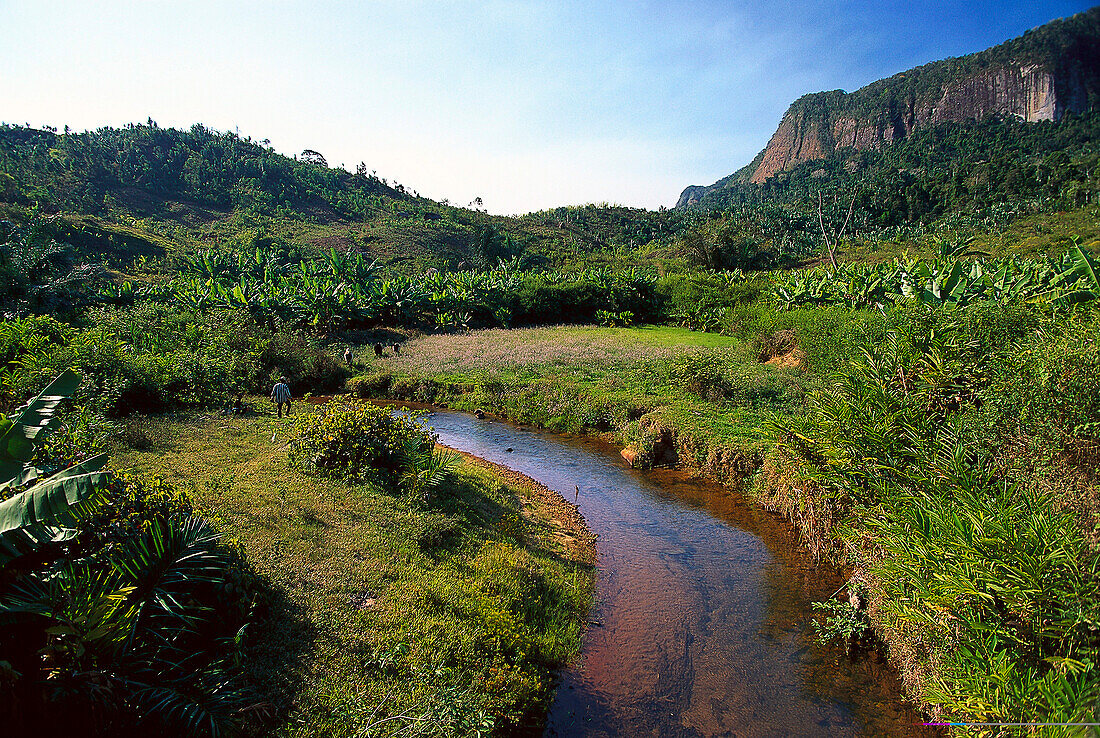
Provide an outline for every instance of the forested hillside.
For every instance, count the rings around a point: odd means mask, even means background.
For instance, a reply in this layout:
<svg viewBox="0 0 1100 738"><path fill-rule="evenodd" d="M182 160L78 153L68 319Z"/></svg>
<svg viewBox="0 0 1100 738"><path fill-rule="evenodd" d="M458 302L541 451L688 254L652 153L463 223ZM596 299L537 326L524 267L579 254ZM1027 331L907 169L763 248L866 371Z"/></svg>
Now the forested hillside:
<svg viewBox="0 0 1100 738"><path fill-rule="evenodd" d="M799 162L759 184L724 182L706 194L699 207L726 207L758 203L781 205L814 204L819 193L844 196L846 207L854 196L858 227L886 228L930 222L950 214L979 213L993 207L1025 209L1068 209L1093 201L1099 188L1096 169L1100 156L1100 114L1068 116L1059 122L1028 123L1006 118L990 118L980 121L941 124L921 130L879 149L842 149L820 159Z"/></svg>
<svg viewBox="0 0 1100 738"><path fill-rule="evenodd" d="M92 242L145 240L153 250L221 243L241 245L246 238L273 240L311 252L330 249L361 251L407 271L428 267L493 267L498 260L527 255L536 262L575 260L585 253L641 244L675 229L682 216L608 205L562 208L518 218L490 216L474 201L464 207L432 201L397 183L389 183L360 162L354 174L328 164L320 153L307 150L295 159L276 153L265 140L260 142L196 125L187 130L161 128L151 120L144 124L74 133L6 125L0 127L0 201L24 207L31 206L77 218Z"/></svg>

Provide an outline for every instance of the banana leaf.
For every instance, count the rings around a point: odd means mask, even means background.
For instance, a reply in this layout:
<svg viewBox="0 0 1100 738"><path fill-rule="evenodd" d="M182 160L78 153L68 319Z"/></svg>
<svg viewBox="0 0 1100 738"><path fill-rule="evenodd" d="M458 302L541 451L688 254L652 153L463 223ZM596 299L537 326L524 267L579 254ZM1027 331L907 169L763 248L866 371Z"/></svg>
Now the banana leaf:
<svg viewBox="0 0 1100 738"><path fill-rule="evenodd" d="M61 401L72 394L80 386L81 376L67 368L37 396L8 417L0 415L0 491L22 484L32 478L28 463L33 456L35 447L39 445L56 422L56 410Z"/></svg>
<svg viewBox="0 0 1100 738"><path fill-rule="evenodd" d="M108 482L108 472L102 471L107 461L107 454L100 454L61 472L0 503L0 566L47 543L63 542L76 536L76 531L71 528L87 511L87 504Z"/></svg>

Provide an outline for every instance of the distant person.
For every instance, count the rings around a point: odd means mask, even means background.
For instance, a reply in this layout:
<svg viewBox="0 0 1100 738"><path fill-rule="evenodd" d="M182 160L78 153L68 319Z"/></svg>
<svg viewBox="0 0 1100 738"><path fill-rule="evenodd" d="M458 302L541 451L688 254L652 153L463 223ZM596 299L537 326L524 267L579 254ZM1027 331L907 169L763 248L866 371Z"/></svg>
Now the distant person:
<svg viewBox="0 0 1100 738"><path fill-rule="evenodd" d="M396 343L392 346L395 357L396 356L400 355L400 345Z"/></svg>
<svg viewBox="0 0 1100 738"><path fill-rule="evenodd" d="M292 395L287 384L286 378L282 377L277 384L274 385L271 395L271 400L277 404L278 414L279 418L283 417L283 405L286 404L286 413L288 417L290 413Z"/></svg>
<svg viewBox="0 0 1100 738"><path fill-rule="evenodd" d="M353 358L353 354L352 349L349 347L345 349L343 355L343 359L346 365L350 366Z"/></svg>
<svg viewBox="0 0 1100 738"><path fill-rule="evenodd" d="M384 346L380 343L376 343L373 347L377 357L381 358L384 354Z"/></svg>

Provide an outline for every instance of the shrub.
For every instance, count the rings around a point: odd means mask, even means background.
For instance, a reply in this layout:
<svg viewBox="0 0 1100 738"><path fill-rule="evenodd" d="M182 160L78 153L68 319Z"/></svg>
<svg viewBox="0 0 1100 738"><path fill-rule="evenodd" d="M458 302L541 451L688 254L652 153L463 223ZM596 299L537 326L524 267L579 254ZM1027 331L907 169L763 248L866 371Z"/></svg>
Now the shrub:
<svg viewBox="0 0 1100 738"><path fill-rule="evenodd" d="M728 350L704 350L676 357L667 363L668 383L681 387L703 400L713 403L726 403L756 410L764 409L789 411L798 409L805 401L805 391L800 377L768 367L746 365L737 360L737 352Z"/></svg>
<svg viewBox="0 0 1100 738"><path fill-rule="evenodd" d="M57 423L53 431L43 444L36 449L33 461L35 466L50 474L80 463L97 454L107 451L109 440L120 432L120 424L109 420L88 408L83 406L77 406L66 410L59 414Z"/></svg>
<svg viewBox="0 0 1100 738"><path fill-rule="evenodd" d="M348 379L345 386L348 392L362 399L367 399L381 397L386 395L394 377L388 373L373 373L365 375L361 375Z"/></svg>
<svg viewBox="0 0 1100 738"><path fill-rule="evenodd" d="M318 412L296 417L288 455L292 464L303 470L337 478L357 478L380 484L389 490L397 487L407 449L411 446L430 449L434 444L434 438L421 424L407 417L392 415L388 409L370 405L354 399L338 399L328 403Z"/></svg>
<svg viewBox="0 0 1100 738"><path fill-rule="evenodd" d="M6 319L0 323L0 374L8 371L7 366L26 355L42 353L50 346L66 342L73 331L71 327L50 316L32 316L19 319Z"/></svg>
<svg viewBox="0 0 1100 738"><path fill-rule="evenodd" d="M0 344L5 333L9 336L8 351L18 353L18 365L12 365L5 378L3 404L13 405L28 397L62 369L70 366L84 376L84 383L74 398L103 416L116 417L136 412L158 412L184 406L205 406L221 404L233 387L256 388L259 383L254 352L248 349L250 338L233 316L220 313L208 315L168 309L162 305L145 303L129 308L98 309L89 314L90 327L72 328L48 319L19 321L19 326L0 329Z"/></svg>
<svg viewBox="0 0 1100 738"><path fill-rule="evenodd" d="M812 623L818 640L824 644L838 642L844 647L846 654L869 631L870 627L865 611L850 602L831 599L823 602L816 602L812 605L816 611L825 614L822 620L814 619ZM866 596L857 589L857 597Z"/></svg>
<svg viewBox="0 0 1100 738"><path fill-rule="evenodd" d="M297 393L328 391L338 390L344 383L349 373L343 363L317 340L298 333L280 333L272 334L260 347L258 361L261 387L255 389L267 388L281 376L285 376Z"/></svg>
<svg viewBox="0 0 1100 738"><path fill-rule="evenodd" d="M860 347L867 343L876 344L886 336L888 320L881 312L855 309L839 306L782 310L773 305L759 302L729 307L723 318L723 332L746 339L746 361L757 361L766 351L766 337L792 330L797 346L805 353L807 366L816 371L828 372L846 364L860 353Z"/></svg>
<svg viewBox="0 0 1100 738"><path fill-rule="evenodd" d="M654 287L655 299L659 305L660 316L667 320L673 320L678 315L693 312L718 311L754 302L760 295L767 283L765 279L757 278L732 280L716 273L689 274L678 274L662 277Z"/></svg>
<svg viewBox="0 0 1100 738"><path fill-rule="evenodd" d="M526 283L514 293L515 304L511 310L515 324L523 325L594 322L597 310L614 310L608 290L592 282L572 282L561 284L538 283Z"/></svg>

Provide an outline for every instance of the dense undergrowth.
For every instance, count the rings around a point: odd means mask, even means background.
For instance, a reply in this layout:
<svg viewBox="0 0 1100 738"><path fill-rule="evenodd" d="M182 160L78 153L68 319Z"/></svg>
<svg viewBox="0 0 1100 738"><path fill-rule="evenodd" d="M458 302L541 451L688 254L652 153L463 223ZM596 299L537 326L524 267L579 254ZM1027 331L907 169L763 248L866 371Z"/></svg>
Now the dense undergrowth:
<svg viewBox="0 0 1100 738"><path fill-rule="evenodd" d="M1057 320L1038 311L987 304L953 314L904 313L883 343L866 347L828 387L812 395L806 412L788 421L773 421L772 490L793 516L808 515L819 541L851 564L872 586L875 619L889 648L905 667L912 686L941 715L980 721L1094 721L1100 693L1096 664L1100 642L1100 582L1095 537L1098 509L1090 478L1095 472L1098 361L1096 316Z"/></svg>
<svg viewBox="0 0 1100 738"><path fill-rule="evenodd" d="M265 587L248 566L239 547L222 540L194 509L189 496L156 478L145 481L103 470L107 455L96 454L71 465L69 444L44 444L58 404L76 388L80 378L68 371L48 386L47 390L0 424L0 630L1 714L13 734L145 735L152 731L215 736L228 728L252 723L266 711L259 689L246 679L240 665L247 656L254 615Z"/></svg>

